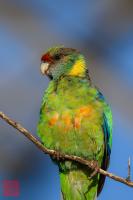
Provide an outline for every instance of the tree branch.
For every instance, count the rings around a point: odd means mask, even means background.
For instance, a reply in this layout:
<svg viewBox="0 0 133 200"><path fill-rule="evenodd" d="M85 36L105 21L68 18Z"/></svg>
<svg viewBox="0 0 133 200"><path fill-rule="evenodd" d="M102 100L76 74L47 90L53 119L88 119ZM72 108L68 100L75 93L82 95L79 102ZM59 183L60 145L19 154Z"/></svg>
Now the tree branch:
<svg viewBox="0 0 133 200"><path fill-rule="evenodd" d="M10 125L16 129L24 135L38 147L39 149L45 153L55 157L55 158L60 159L65 159L78 162L89 167L90 168L97 171L99 173L110 178L127 185L131 187L133 187L133 182L129 181L131 180L125 179L123 178L108 172L98 167L97 170L96 168L95 161L89 161L77 156L69 155L60 154L60 153L54 150L50 150L43 146L43 144L34 137L31 133L18 123L13 120L7 116L2 112L0 112L0 118L7 122Z"/></svg>

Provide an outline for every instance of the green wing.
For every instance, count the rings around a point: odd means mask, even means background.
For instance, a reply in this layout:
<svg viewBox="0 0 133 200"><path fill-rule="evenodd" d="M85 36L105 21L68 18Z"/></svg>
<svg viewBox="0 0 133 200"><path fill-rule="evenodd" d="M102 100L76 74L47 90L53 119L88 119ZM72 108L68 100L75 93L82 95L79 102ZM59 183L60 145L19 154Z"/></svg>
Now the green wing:
<svg viewBox="0 0 133 200"><path fill-rule="evenodd" d="M105 145L105 148L103 160L101 168L105 170L107 170L107 169L109 165L111 151L112 145L112 113L110 107L107 105L104 110L103 117L103 129ZM100 175L100 177L98 187L98 195L99 195L104 185L105 179L106 177L102 175ZM98 96L99 100L105 101L105 100L102 94L99 91Z"/></svg>

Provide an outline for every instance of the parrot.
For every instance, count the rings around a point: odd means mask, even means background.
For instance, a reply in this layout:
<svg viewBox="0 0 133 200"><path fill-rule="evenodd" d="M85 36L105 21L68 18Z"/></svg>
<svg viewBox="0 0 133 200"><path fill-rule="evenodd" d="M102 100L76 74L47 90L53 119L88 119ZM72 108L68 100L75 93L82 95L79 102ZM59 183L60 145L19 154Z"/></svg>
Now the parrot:
<svg viewBox="0 0 133 200"><path fill-rule="evenodd" d="M48 86L44 93L42 100L39 119L37 127L37 133L40 138L42 143L46 148L57 151L61 154L74 155L90 161L95 161L96 165L107 171L109 164L112 145L112 112L109 105L100 91L91 81L86 59L82 53L76 49L72 48L67 48L63 46L55 46L48 49L47 52L44 52L41 58L41 64L40 68L42 74L47 76L50 81ZM94 173L94 170L90 169L86 166L75 161L65 160L59 160L51 157L54 162L58 165L61 189L62 196L63 200L96 200L101 191L102 191L105 180L105 176L98 173Z"/></svg>

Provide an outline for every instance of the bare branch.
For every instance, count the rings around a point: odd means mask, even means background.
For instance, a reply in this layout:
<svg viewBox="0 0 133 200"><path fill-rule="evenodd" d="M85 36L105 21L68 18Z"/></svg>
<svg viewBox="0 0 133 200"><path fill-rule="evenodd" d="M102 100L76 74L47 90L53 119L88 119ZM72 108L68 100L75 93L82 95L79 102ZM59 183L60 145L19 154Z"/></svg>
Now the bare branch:
<svg viewBox="0 0 133 200"><path fill-rule="evenodd" d="M131 161L129 156L128 163L128 175L126 179L127 181L131 181Z"/></svg>
<svg viewBox="0 0 133 200"><path fill-rule="evenodd" d="M31 141L42 151L45 153L55 157L55 158L60 159L65 159L78 162L82 164L87 166L92 169L95 170L97 170L97 172L110 178L127 185L131 187L133 187L133 182L129 181L131 180L125 179L123 178L108 172L98 167L99 168L95 169L96 167L96 165L95 161L89 161L77 156L69 155L59 154L61 153L53 150L50 150L45 147L41 143L41 142L36 139L31 133L18 123L13 120L7 116L2 112L0 112L0 118L1 118L13 127L23 134ZM130 178L130 171L128 167L128 174ZM129 167L131 165L129 164L128 164ZM128 162L130 163L130 161Z"/></svg>

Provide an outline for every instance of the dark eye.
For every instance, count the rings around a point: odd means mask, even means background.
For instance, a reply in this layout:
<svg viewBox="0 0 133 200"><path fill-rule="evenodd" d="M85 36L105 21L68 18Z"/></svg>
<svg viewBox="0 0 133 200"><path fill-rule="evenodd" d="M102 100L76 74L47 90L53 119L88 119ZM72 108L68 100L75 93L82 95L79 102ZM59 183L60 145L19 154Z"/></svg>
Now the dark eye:
<svg viewBox="0 0 133 200"><path fill-rule="evenodd" d="M58 54L56 54L54 57L55 60L58 60L62 57Z"/></svg>

